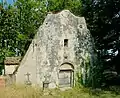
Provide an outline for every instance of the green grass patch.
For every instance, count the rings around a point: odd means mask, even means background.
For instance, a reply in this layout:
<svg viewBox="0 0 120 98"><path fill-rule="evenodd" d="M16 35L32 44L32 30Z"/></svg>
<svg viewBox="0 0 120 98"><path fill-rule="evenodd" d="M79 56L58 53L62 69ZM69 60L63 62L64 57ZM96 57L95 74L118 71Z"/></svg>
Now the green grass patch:
<svg viewBox="0 0 120 98"><path fill-rule="evenodd" d="M37 87L26 86L22 85L15 85L8 87L4 88L0 88L0 98L120 98L120 94L118 93L113 92L115 91L105 91L98 89L93 90L86 88L83 87L70 89L64 90L65 91L58 89L48 89L43 91L43 90Z"/></svg>

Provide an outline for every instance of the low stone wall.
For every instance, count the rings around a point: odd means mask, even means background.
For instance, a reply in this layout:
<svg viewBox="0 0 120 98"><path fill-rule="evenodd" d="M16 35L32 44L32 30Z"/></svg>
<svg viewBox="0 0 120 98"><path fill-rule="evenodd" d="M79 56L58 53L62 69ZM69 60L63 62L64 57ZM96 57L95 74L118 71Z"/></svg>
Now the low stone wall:
<svg viewBox="0 0 120 98"><path fill-rule="evenodd" d="M10 74L12 75L6 75L5 78L6 76L6 81L5 82L6 86L9 86L15 84L16 78L14 74Z"/></svg>
<svg viewBox="0 0 120 98"><path fill-rule="evenodd" d="M6 83L5 80L6 82L6 78L4 76L0 76L0 88L5 87Z"/></svg>
<svg viewBox="0 0 120 98"><path fill-rule="evenodd" d="M8 75L4 76L0 76L0 88L1 88L15 84L15 79L16 81L15 75Z"/></svg>

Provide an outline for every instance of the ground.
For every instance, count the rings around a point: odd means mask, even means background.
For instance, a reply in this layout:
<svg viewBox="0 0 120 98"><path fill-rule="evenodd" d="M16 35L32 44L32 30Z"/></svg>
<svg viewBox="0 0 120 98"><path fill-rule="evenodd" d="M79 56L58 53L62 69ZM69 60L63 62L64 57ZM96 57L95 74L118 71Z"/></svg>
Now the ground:
<svg viewBox="0 0 120 98"><path fill-rule="evenodd" d="M60 89L55 89L43 91L43 90L37 87L30 87L21 85L17 86L14 85L14 86L3 88L0 89L0 98L120 98L120 94L116 93L112 91L105 91L95 90L91 90L86 88L80 87L82 88L75 88L63 91L58 90Z"/></svg>

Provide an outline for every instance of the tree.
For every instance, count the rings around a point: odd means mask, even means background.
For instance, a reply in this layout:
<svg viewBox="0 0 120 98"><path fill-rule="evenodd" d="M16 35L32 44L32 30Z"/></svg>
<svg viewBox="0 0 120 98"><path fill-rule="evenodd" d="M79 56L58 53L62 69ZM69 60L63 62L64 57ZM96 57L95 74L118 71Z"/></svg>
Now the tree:
<svg viewBox="0 0 120 98"><path fill-rule="evenodd" d="M82 6L83 10L82 11L82 15L85 16L86 20L88 24L88 28L90 29L91 33L94 38L96 46L98 52L98 56L99 56L103 64L103 66L98 65L95 67L101 67L101 68L103 72L107 69L109 69L116 70L118 74L120 72L118 71L120 68L118 65L119 65L118 58L120 58L119 54L120 54L119 50L120 43L119 45L120 28L119 30L120 22L120 18L119 14L120 8L120 4L119 0L113 0L115 1L107 0L82 0ZM116 52L118 51L118 53L116 56Z"/></svg>
<svg viewBox="0 0 120 98"><path fill-rule="evenodd" d="M40 3L41 2L36 2L33 0L17 0L14 5L8 5L6 2L3 7L1 5L0 14L0 47L0 60L2 60L7 56L24 56L25 53L31 41L35 35L35 33L42 22L44 18L45 14L44 10L41 10Z"/></svg>
<svg viewBox="0 0 120 98"><path fill-rule="evenodd" d="M15 7L17 7L17 21L18 25L17 23L18 26L17 26L19 34L18 37L18 47L21 52L21 55L24 55L29 46L29 45L31 42L31 41L34 37L36 33L38 28L41 24L43 21L45 14L45 12L43 8L42 10L40 5L42 4L38 1L30 0L17 0L17 3L16 1ZM22 45L22 49L21 47Z"/></svg>
<svg viewBox="0 0 120 98"><path fill-rule="evenodd" d="M48 0L45 2L48 13L49 11L54 12L56 12L54 13L61 11L65 9L69 10L76 15L80 15L81 9L81 0Z"/></svg>

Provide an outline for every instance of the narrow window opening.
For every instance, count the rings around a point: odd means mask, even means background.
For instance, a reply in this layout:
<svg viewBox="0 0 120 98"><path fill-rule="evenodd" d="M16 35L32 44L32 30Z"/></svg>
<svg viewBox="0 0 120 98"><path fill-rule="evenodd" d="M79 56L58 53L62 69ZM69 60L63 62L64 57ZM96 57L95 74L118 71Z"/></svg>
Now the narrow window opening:
<svg viewBox="0 0 120 98"><path fill-rule="evenodd" d="M64 46L67 47L68 47L68 39L64 39Z"/></svg>

